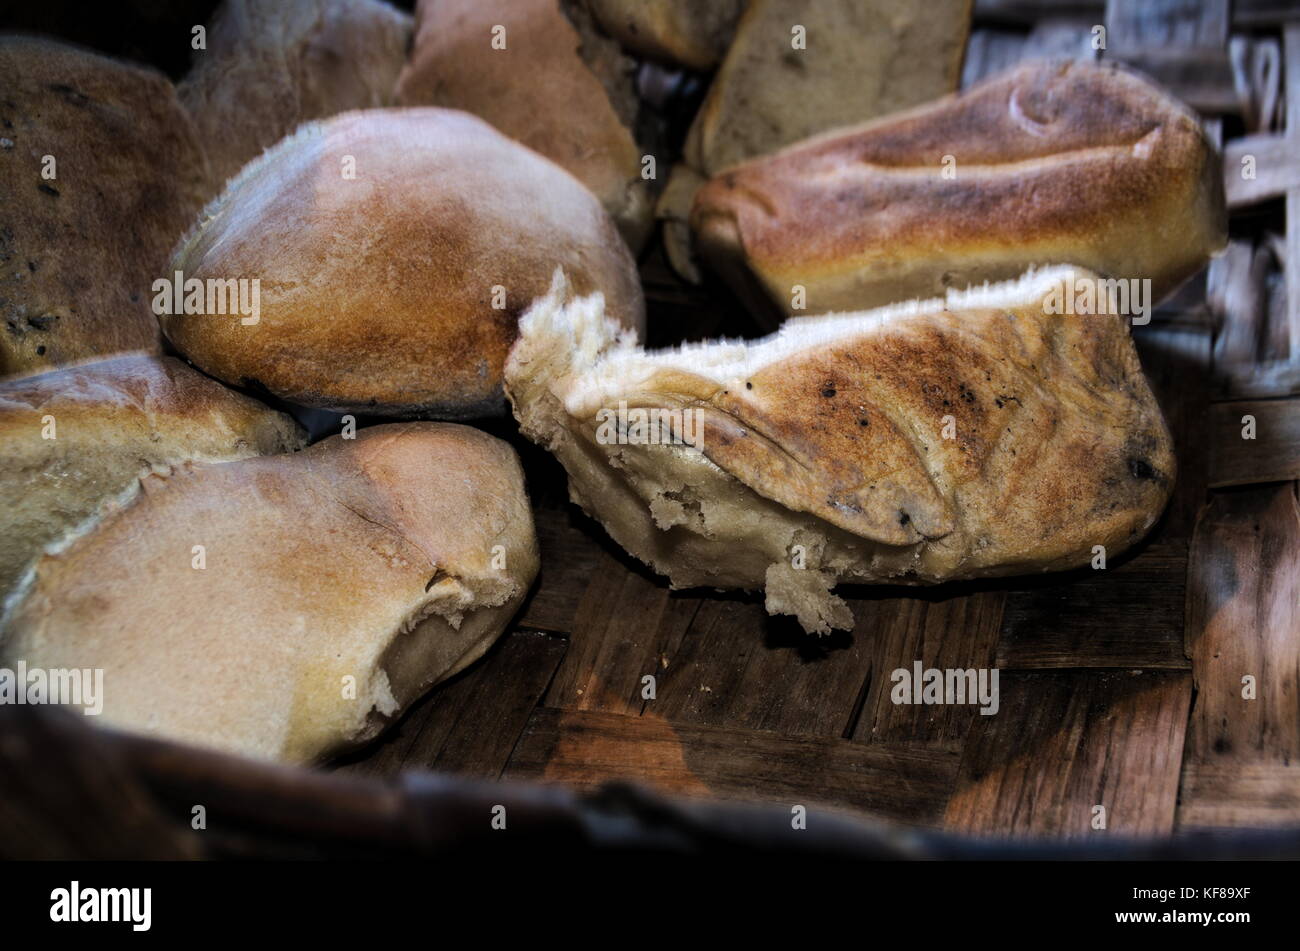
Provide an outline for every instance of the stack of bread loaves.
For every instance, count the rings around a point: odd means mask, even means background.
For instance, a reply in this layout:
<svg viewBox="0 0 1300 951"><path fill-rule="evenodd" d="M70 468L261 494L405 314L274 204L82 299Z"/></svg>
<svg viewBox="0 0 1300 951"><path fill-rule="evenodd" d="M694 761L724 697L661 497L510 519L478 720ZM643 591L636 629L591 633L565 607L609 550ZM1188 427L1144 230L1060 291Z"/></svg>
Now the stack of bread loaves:
<svg viewBox="0 0 1300 951"><path fill-rule="evenodd" d="M195 26L191 71L180 80L43 37L0 37L0 312L0 595L0 667L103 670L102 716L110 725L273 760L316 762L373 738L423 692L477 660L508 627L540 569L523 468L510 444L464 423L513 412L522 433L552 451L568 473L570 493L626 549L677 585L765 590L767 607L818 633L852 623L836 583L924 583L1071 567L1136 542L1160 516L1176 474L1171 442L1130 340L1119 279L1149 280L1148 308L1223 245L1225 226L1217 157L1191 113L1141 76L1094 64L1030 64L955 97L971 0L688 3L684 0L420 0L413 18L380 0L224 0L209 24ZM644 350L645 306L635 257L653 226L654 167L677 167L658 207L672 264L694 276L696 249L761 319L812 314L765 339ZM675 154L642 154L636 75L644 59L688 78L717 70ZM1061 291L1099 287L1088 317L1058 306ZM325 415L329 432L315 443L291 416Z"/></svg>
<svg viewBox="0 0 1300 951"><path fill-rule="evenodd" d="M304 433L287 417L169 357L120 351L165 342L219 380L303 407L444 420L503 413L501 371L521 313L561 269L629 329L643 327L642 296L630 253L597 198L561 168L470 115L435 108L347 111L390 103L405 50L409 18L375 0L230 1L222 5L178 97L166 78L55 42L14 38L0 42L0 63L27 82L6 109L3 179L15 217L3 223L29 270L3 301L13 354L4 370L83 361L48 373L0 381L5 517L0 571L6 602L0 657L6 664L103 668L105 722L254 755L298 761L317 760L370 737L426 688L474 662L506 627L538 571L537 550L521 469L510 446L473 428L431 422L361 428L345 419L340 433L302 452ZM76 220L79 245L65 250L60 240ZM137 241L113 240L110 228L135 228ZM62 162L47 179L40 164L46 152ZM195 217L205 189L214 199Z"/></svg>

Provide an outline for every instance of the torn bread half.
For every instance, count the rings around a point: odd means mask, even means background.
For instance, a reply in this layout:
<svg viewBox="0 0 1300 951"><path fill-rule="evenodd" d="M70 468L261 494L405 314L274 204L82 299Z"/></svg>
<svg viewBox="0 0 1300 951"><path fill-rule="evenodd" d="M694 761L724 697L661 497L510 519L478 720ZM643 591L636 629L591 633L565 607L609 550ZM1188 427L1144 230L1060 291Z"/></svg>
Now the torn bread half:
<svg viewBox="0 0 1300 951"><path fill-rule="evenodd" d="M109 725L261 758L304 764L370 739L427 688L469 666L494 642L522 601L539 568L536 540L519 462L509 445L474 428L452 424L406 423L363 429L352 440L336 435L300 453L218 464L190 464L146 477L119 504L47 550L9 601L0 656L8 667L103 669L102 718Z"/></svg>
<svg viewBox="0 0 1300 951"><path fill-rule="evenodd" d="M807 631L851 626L849 608L830 591L839 582L920 583L1071 568L1089 562L1099 545L1112 555L1134 543L1156 522L1171 492L1176 468L1169 433L1142 372L1119 300L1084 270L1052 267L1010 282L867 312L836 314L789 323L762 341L695 344L649 353L603 314L599 296L573 297L560 278L521 320L521 336L506 365L506 389L524 433L556 454L568 472L571 498L604 524L614 540L680 587L765 589L768 612L795 615ZM1088 283L1108 301L1079 314Z"/></svg>

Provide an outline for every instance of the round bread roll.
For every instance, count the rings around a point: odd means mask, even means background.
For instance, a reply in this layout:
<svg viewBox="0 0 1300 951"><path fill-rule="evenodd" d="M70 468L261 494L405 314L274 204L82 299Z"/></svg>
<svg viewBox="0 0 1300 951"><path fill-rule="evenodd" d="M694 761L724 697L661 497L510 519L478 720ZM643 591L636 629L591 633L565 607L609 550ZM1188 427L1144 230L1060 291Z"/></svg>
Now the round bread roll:
<svg viewBox="0 0 1300 951"><path fill-rule="evenodd" d="M135 481L141 474L195 460L216 462L295 450L304 446L304 434L290 418L197 373L179 360L142 354L129 354L0 383L0 599L9 592L23 571L47 543L57 539Z"/></svg>
<svg viewBox="0 0 1300 951"><path fill-rule="evenodd" d="M612 222L593 195L567 172L468 114L434 108L360 111L304 126L245 167L210 206L173 256L173 279L198 287L239 279L258 280L258 314L175 313L173 294L162 294L160 321L167 336L191 361L224 381L265 389L297 404L348 412L461 419L503 413L501 367L517 335L518 315L546 291L557 267L584 293L602 292L610 314L626 327L642 328L645 311L635 265ZM206 309L197 293L189 309Z"/></svg>
<svg viewBox="0 0 1300 951"><path fill-rule="evenodd" d="M407 423L362 429L351 439L335 436L298 453L214 465L190 464L142 479L140 492L44 555L15 597L4 627L0 655L8 668L103 670L101 695L79 701L109 725L262 758L298 763L313 761L370 738L429 686L463 669L483 654L518 608L539 568L536 541L519 462L509 445L476 429L451 424Z"/></svg>
<svg viewBox="0 0 1300 951"><path fill-rule="evenodd" d="M148 305L150 284L162 274L172 250L203 204L207 167L197 136L168 79L156 72L41 37L0 36L0 307L0 376L30 372L109 354L160 347L158 324Z"/></svg>

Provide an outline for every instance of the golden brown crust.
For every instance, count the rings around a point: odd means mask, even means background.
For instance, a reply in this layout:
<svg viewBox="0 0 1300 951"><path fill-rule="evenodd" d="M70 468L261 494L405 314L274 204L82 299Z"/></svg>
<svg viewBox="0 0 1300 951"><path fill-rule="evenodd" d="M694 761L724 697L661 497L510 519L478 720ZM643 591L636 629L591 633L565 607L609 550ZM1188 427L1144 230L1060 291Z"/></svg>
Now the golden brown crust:
<svg viewBox="0 0 1300 951"><path fill-rule="evenodd" d="M825 630L849 617L829 591L837 582L929 582L1075 567L1089 562L1101 545L1111 557L1139 540L1157 520L1174 486L1175 464L1170 436L1138 362L1124 315L1057 313L1052 299L1061 289L1096 286L1094 274L1060 267L996 288L874 311L792 321L765 341L696 344L646 353L602 319L597 308L556 288L526 316L506 370L507 389L523 432L555 453L569 473L571 497L606 526L615 540L679 586L767 588L770 610L798 614L808 630ZM694 444L632 438L632 413L653 410L695 414ZM617 408L628 422L616 430L608 422Z"/></svg>
<svg viewBox="0 0 1300 951"><path fill-rule="evenodd" d="M1194 115L1148 81L1121 67L1061 62L1023 65L955 97L905 113L823 136L720 174L697 193L691 217L699 252L725 275L748 271L783 313L812 313L868 307L1018 275L1029 266L1066 263L1087 267L1109 277L1151 278L1157 299L1195 272L1226 239L1226 226L1219 161ZM806 311L791 308L794 284L807 288ZM945 156L951 156L955 175L944 175Z"/></svg>
<svg viewBox="0 0 1300 951"><path fill-rule="evenodd" d="M353 110L392 105L394 85L403 64L412 29L412 17L379 0L225 0L207 30L207 48L194 52L194 66L178 87L178 93L203 142L211 166L210 197L248 161L305 122Z"/></svg>
<svg viewBox="0 0 1300 951"><path fill-rule="evenodd" d="M104 671L103 720L116 726L261 757L305 763L369 738L431 684L461 669L486 651L521 602L538 568L536 541L518 462L509 446L477 430L448 424L408 423L362 429L353 440L335 436L300 453L214 465L188 465L144 478L137 496L41 558L9 617L0 656L32 666L99 668Z"/></svg>
<svg viewBox="0 0 1300 951"><path fill-rule="evenodd" d="M1124 316L1045 318L1036 306L1009 309L972 309L901 322L895 331L862 334L794 355L750 374L744 389L724 390L710 400L726 423L704 429L705 455L760 494L864 538L891 545L962 544L965 575L978 567L1060 566L1062 560L1081 563L1094 543L1118 550L1140 537L1166 503L1173 484L1174 462L1170 438L1133 352ZM951 420L953 439L943 438L944 421Z"/></svg>
<svg viewBox="0 0 1300 951"><path fill-rule="evenodd" d="M477 0L423 0L417 8L415 45L397 84L397 101L406 106L432 105L467 110L566 169L598 197L634 250L642 246L650 225L651 207L641 175L641 152L600 80L579 54L583 40L556 0L516 0L504 5L482 3ZM493 49L494 29L504 27L505 49Z"/></svg>
<svg viewBox="0 0 1300 951"><path fill-rule="evenodd" d="M43 369L92 357L159 346L158 324L150 309L150 283L162 275L170 251L202 203L206 164L196 136L170 82L161 74L54 41L26 36L0 36L0 73L6 80L0 103L0 265L0 376Z"/></svg>
<svg viewBox="0 0 1300 951"><path fill-rule="evenodd" d="M147 471L193 460L222 461L296 450L304 444L303 432L289 418L194 371L177 360L141 354L128 354L0 383L0 438L5 462L0 479L0 507L4 525L0 535L0 599L6 594L28 562L49 542L56 539Z"/></svg>
<svg viewBox="0 0 1300 951"><path fill-rule="evenodd" d="M700 183L741 161L764 155L828 129L854 124L926 102L957 90L971 16L971 0L941 0L921 5L911 0L827 0L811 5L798 0L751 0L738 26L735 38L692 125L684 147L684 161L675 168L654 212L664 223L664 243L672 267L688 282L699 283L689 224L692 201ZM737 286L747 305L751 302L743 271L731 266L723 277ZM804 48L795 49L795 27L802 27ZM728 264L715 256L714 267L721 272ZM769 309L764 293L757 296L763 310Z"/></svg>
<svg viewBox="0 0 1300 951"><path fill-rule="evenodd" d="M198 366L229 383L256 385L298 404L341 410L404 416L474 417L502 411L501 367L516 334L517 317L562 268L584 290L604 292L612 314L628 326L643 326L643 304L634 262L596 198L566 172L467 114L439 108L356 112L304 127L248 166L207 210L204 219L178 250L172 266L188 279L260 279L260 318L247 325L240 316L172 315L161 318L166 335ZM343 177L346 162L355 162L355 178Z"/></svg>

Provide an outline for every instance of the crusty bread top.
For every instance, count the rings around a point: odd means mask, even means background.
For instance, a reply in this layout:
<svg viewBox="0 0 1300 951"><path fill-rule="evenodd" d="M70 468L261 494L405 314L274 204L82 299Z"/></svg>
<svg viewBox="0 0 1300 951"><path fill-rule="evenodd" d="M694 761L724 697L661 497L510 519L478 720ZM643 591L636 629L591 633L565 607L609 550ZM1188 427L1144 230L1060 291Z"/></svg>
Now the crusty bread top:
<svg viewBox="0 0 1300 951"><path fill-rule="evenodd" d="M912 169L921 163L936 167L943 153L958 157L958 167L1011 164L1094 148L1150 148L1143 140L1168 125L1171 135L1204 137L1196 113L1139 73L1120 64L1073 60L1038 60L1024 63L987 79L969 89L914 108L849 127L833 129L748 164L745 168L774 167L782 163L839 161L850 157L870 167Z"/></svg>
<svg viewBox="0 0 1300 951"><path fill-rule="evenodd" d="M229 383L255 383L286 399L309 406L386 414L464 418L501 411L500 372L522 310L547 287L557 265L585 292L602 292L612 315L630 327L644 325L643 301L634 263L605 212L590 192L564 170L469 115L443 108L361 111L306 125L249 164L211 205L177 250L172 266L188 279L260 279L260 321L245 325L239 316L171 315L160 318L167 336L197 365Z"/></svg>
<svg viewBox="0 0 1300 951"><path fill-rule="evenodd" d="M224 0L208 29L206 49L193 52L194 66L178 86L179 97L195 123L211 163L212 195L247 162L304 122L353 110L391 105L396 78L403 64L412 28L411 16L380 0Z"/></svg>
<svg viewBox="0 0 1300 951"><path fill-rule="evenodd" d="M139 492L44 555L12 602L0 655L35 666L103 668L106 722L269 758L309 761L365 734L369 718L394 714L400 693L390 676L410 676L420 689L454 669L462 658L446 656L434 670L400 671L404 637L434 615L446 622L438 631L450 642L474 610L517 604L537 571L535 539L518 461L508 445L475 429L447 424L409 423L362 429L351 439L334 436L300 453L215 465L187 465L143 479ZM496 631L488 630L460 648L481 651Z"/></svg>
<svg viewBox="0 0 1300 951"><path fill-rule="evenodd" d="M507 4L484 3L479 0L421 0L417 9L415 42L397 84L397 102L406 106L434 105L469 111L568 170L599 198L633 248L639 248L650 225L650 206L641 172L641 153L624 118L619 116L615 102L625 97L605 88L601 80L630 87L630 76L598 75L579 53L583 43L599 43L600 37L581 37L556 0L514 0ZM505 49L492 47L496 28L504 29Z"/></svg>
<svg viewBox="0 0 1300 951"><path fill-rule="evenodd" d="M228 459L243 446L258 454L281 452L301 447L304 438L291 418L200 374L174 358L140 353L128 353L0 382L0 442L9 453L28 443L50 449L59 448L58 438L81 442L79 426L93 426L96 439L83 441L83 450L113 452L118 444L138 438L141 443L189 443L193 450L186 459ZM52 439L41 439L41 417L48 415L54 417L58 435ZM214 450L218 446L229 446L230 453Z"/></svg>
<svg viewBox="0 0 1300 951"><path fill-rule="evenodd" d="M1116 550L1137 540L1155 521L1172 491L1175 465L1170 438L1132 346L1125 316L1114 313L1081 316L1048 312L1047 300L1055 288L1097 280L1078 268L1052 268L1003 284L861 313L832 314L788 323L778 334L761 341L709 342L647 353L601 316L598 300L568 298L561 282L521 320L521 338L507 366L507 388L525 433L549 446L577 436L592 443L599 411L620 406L690 410L702 414L702 444L695 464L720 469L767 500L809 514L857 538L914 552L913 578L928 580L1080 565L1096 543ZM604 445L595 451L682 455L685 446ZM557 401L568 422L549 417ZM588 489L584 494L600 513L600 498ZM953 438L942 435L950 418Z"/></svg>
<svg viewBox="0 0 1300 951"><path fill-rule="evenodd" d="M65 363L136 349L157 349L159 342L157 322L149 308L151 282L161 275L171 249L202 204L207 167L195 133L166 76L42 37L0 36L0 75L5 78L0 100L0 256L5 263L0 278L0 376L55 367Z"/></svg>
<svg viewBox="0 0 1300 951"><path fill-rule="evenodd" d="M822 298L813 313L943 292L946 273L956 282L1008 277L1034 265L1074 263L1113 276L1152 278L1159 297L1195 270L1224 242L1226 225L1218 161L1194 114L1140 75L1120 67L1079 62L1041 62L1022 65L958 95L901 114L825 134L720 174L697 192L690 221L707 256L738 255L787 304L793 282Z"/></svg>

